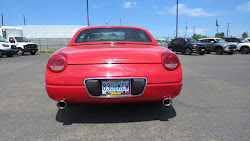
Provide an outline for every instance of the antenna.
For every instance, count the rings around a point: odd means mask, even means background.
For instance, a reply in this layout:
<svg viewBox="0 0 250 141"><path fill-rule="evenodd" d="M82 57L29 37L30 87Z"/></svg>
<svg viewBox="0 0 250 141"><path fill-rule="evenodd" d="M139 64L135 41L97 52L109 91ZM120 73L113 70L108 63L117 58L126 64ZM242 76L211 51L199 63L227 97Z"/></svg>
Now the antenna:
<svg viewBox="0 0 250 141"><path fill-rule="evenodd" d="M230 26L230 24L233 24L231 23L225 23L228 24L227 29L227 38L228 36Z"/></svg>
<svg viewBox="0 0 250 141"><path fill-rule="evenodd" d="M88 4L88 0L87 1L87 16L88 26L90 26L89 21L89 13Z"/></svg>

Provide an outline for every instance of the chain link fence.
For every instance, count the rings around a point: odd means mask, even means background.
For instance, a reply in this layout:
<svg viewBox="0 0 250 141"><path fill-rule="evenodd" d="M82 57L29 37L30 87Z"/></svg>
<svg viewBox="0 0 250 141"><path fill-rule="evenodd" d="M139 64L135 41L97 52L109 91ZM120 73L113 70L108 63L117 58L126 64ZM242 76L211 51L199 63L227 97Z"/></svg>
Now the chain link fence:
<svg viewBox="0 0 250 141"><path fill-rule="evenodd" d="M72 39L70 38L29 38L30 41L37 44L38 45L38 49L41 50L54 50L62 48L67 46L69 42Z"/></svg>

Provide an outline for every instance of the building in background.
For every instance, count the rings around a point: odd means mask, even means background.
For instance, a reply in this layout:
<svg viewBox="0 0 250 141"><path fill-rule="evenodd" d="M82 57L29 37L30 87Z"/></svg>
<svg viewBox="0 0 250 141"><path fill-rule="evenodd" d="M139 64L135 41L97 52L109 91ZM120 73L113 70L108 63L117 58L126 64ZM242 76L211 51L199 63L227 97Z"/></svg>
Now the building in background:
<svg viewBox="0 0 250 141"><path fill-rule="evenodd" d="M23 26L15 26L17 27L21 27L23 30L23 36L27 38L38 45L38 47L41 51L41 49L45 50L52 49L58 49L64 47L66 47L68 43L76 32L81 28L86 27L83 25L25 25Z"/></svg>

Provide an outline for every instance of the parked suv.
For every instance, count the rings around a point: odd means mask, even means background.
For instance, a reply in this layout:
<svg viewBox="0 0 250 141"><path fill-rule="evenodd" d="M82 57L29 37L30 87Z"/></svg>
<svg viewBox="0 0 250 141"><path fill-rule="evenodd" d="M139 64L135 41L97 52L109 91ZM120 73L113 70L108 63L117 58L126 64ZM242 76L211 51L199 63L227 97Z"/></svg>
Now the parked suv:
<svg viewBox="0 0 250 141"><path fill-rule="evenodd" d="M225 38L225 40L228 42L235 43L237 47L236 50L242 53L243 54L248 54L250 49L249 50L250 44L250 42L247 40L243 38L233 37L229 38Z"/></svg>
<svg viewBox="0 0 250 141"><path fill-rule="evenodd" d="M206 53L210 54L210 52L215 52L217 54L228 53L229 55L233 54L236 50L236 45L231 43L227 43L227 42L220 38L202 38L200 39L199 40L199 41L205 44L206 44Z"/></svg>
<svg viewBox="0 0 250 141"><path fill-rule="evenodd" d="M201 55L203 55L205 53L205 49L206 45L195 40L196 39L188 38L176 38L172 40L169 44L168 48L173 51L180 52L183 54L190 55L192 54L190 53L197 53Z"/></svg>
<svg viewBox="0 0 250 141"><path fill-rule="evenodd" d="M15 44L9 43L1 36L0 37L0 59L3 55L7 55L7 57L11 57L15 54L16 54L18 50Z"/></svg>

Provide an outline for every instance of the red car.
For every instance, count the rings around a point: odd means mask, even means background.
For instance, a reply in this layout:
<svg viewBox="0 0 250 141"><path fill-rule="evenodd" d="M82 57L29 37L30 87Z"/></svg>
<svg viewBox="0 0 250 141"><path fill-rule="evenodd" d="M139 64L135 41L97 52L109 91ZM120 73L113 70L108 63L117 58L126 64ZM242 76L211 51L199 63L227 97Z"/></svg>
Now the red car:
<svg viewBox="0 0 250 141"><path fill-rule="evenodd" d="M176 97L180 93L182 86L182 73L181 64L177 56L172 51L160 46L148 31L144 28L132 26L110 25L106 25L104 26L91 26L80 29L69 42L68 47L63 48L53 53L48 61L46 71L46 89L48 94L51 99L58 101L57 106L61 109L65 108L68 102L73 103L118 103L137 102L162 101L165 106L170 106L172 102L172 98Z"/></svg>

